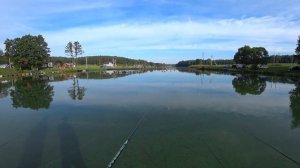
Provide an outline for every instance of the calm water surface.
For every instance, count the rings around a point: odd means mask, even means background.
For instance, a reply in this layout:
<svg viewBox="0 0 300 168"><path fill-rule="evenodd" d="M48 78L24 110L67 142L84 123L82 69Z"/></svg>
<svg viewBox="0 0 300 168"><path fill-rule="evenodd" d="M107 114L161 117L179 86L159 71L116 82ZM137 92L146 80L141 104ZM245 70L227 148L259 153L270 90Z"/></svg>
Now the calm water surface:
<svg viewBox="0 0 300 168"><path fill-rule="evenodd" d="M95 168L106 167L118 151L131 132L138 126L135 133L113 167L120 168L220 168L227 167L266 168L299 167L300 157L300 83L295 79L237 74L192 73L174 70L170 71L136 72L117 72L95 73L37 79L26 78L10 81L1 81L0 86L0 168Z"/></svg>

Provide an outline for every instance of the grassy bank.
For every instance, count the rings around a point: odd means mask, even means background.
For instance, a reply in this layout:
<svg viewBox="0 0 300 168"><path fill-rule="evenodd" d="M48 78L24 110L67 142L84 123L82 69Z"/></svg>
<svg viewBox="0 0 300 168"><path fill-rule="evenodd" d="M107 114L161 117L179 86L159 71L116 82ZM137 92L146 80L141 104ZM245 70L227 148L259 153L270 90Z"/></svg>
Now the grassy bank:
<svg viewBox="0 0 300 168"><path fill-rule="evenodd" d="M117 67L108 69L103 68L97 65L88 65L87 69L85 65L78 65L76 69L70 68L49 68L37 70L33 71L34 70L27 70L7 69L0 69L0 78L11 78L25 76L29 76L33 74L52 75L67 74L81 72L97 72L107 70L141 70L141 68L136 68L135 67L119 65ZM142 68L143 69L148 69L146 70L153 69L158 69L156 68Z"/></svg>
<svg viewBox="0 0 300 168"><path fill-rule="evenodd" d="M190 68L194 70L204 70L221 71L240 72L250 73L254 73L268 75L284 76L295 77L300 77L300 71L289 71L289 67L298 65L300 64L281 63L276 63L274 64L268 64L268 68L266 69L257 69L245 68L241 69L231 68L227 68L222 65L193 65L188 68Z"/></svg>
<svg viewBox="0 0 300 168"><path fill-rule="evenodd" d="M68 68L49 68L37 70L26 70L8 69L0 69L0 77L5 78L15 77L22 76L29 76L33 74L44 74L49 75L60 74L64 74L80 72L86 71L91 72L96 72L104 70L104 69L96 65L88 65L87 70L85 65L78 65L76 69Z"/></svg>

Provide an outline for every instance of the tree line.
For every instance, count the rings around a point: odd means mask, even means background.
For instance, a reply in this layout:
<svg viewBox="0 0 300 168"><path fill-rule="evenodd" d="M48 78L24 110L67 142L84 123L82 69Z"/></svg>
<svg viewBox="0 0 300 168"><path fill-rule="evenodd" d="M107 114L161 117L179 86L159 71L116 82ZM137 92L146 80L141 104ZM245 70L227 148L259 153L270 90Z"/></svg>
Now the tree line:
<svg viewBox="0 0 300 168"><path fill-rule="evenodd" d="M142 60L138 60L130 59L122 57L110 56L100 56L78 57L84 53L82 46L78 41L72 42L68 42L65 48L65 54L70 57L50 57L50 50L47 43L42 35L33 36L29 34L30 35L25 35L19 38L10 39L6 39L4 43L5 47L4 51L0 48L0 64L8 64L13 66L18 69L38 69L42 67L49 62L62 65L64 63L72 63L76 66L78 64L88 64L101 65L110 62L114 59L116 60L118 64L126 65L133 66L131 65L154 66L159 67L165 65L163 64L155 63Z"/></svg>
<svg viewBox="0 0 300 168"><path fill-rule="evenodd" d="M269 54L267 50L263 47L251 47L247 45L244 46L238 49L238 50L235 54L233 59L223 60L213 60L209 59L205 60L199 59L193 60L181 61L176 64L177 67L187 67L193 65L210 65L214 63L215 64L220 64L220 65L237 63L238 64L244 64L248 65L250 64L255 65L259 64L276 63L297 63L297 61L300 65L300 36L298 36L297 44L295 50L295 55L275 55L269 56Z"/></svg>
<svg viewBox="0 0 300 168"><path fill-rule="evenodd" d="M88 56L87 63L91 65L102 65L109 62L112 62L113 59L115 59L117 64L120 65L125 65L129 66L140 65L147 66L158 67L165 66L165 64L149 62L144 60L137 60L123 57L115 56L106 56L103 55L99 56ZM73 58L67 57L63 57L54 56L50 57L51 62L58 65L58 64L69 63L73 61ZM78 65L82 65L86 64L86 58L84 57L79 57L75 60Z"/></svg>

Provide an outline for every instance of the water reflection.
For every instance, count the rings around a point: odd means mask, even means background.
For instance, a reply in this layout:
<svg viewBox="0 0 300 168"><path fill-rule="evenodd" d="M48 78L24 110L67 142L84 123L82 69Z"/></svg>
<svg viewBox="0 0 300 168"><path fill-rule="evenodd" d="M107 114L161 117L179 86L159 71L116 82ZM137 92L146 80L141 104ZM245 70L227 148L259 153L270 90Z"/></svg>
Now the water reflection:
<svg viewBox="0 0 300 168"><path fill-rule="evenodd" d="M58 127L58 133L60 141L60 148L62 160L62 168L84 168L86 167L80 149L78 138L73 128L69 123L67 118L65 117L64 117L61 124Z"/></svg>
<svg viewBox="0 0 300 168"><path fill-rule="evenodd" d="M22 107L24 108L28 108L36 110L43 108L48 109L53 99L54 92L53 90L53 86L50 86L47 81L37 78L21 78L23 79L18 79L15 83L14 89L11 90L10 94L12 101L12 106L16 108Z"/></svg>
<svg viewBox="0 0 300 168"><path fill-rule="evenodd" d="M47 122L47 118L45 117L31 130L27 137L25 141L24 147L24 151L20 161L18 165L18 168L39 168L41 165L43 151L46 139L46 137L48 129Z"/></svg>
<svg viewBox="0 0 300 168"><path fill-rule="evenodd" d="M106 79L117 78L129 76L129 75L140 74L148 72L147 70L108 70L106 71L102 71L98 73L84 73L78 74L79 79L80 78L91 79Z"/></svg>
<svg viewBox="0 0 300 168"><path fill-rule="evenodd" d="M250 94L255 95L259 95L264 92L264 91L266 87L266 79L263 78L256 75L239 75L232 80L232 84L236 92L242 95Z"/></svg>
<svg viewBox="0 0 300 168"><path fill-rule="evenodd" d="M300 83L295 84L296 86L296 88L291 91L290 92L290 106L292 113L293 119L292 124L292 128L294 128L299 127L300 123Z"/></svg>
<svg viewBox="0 0 300 168"><path fill-rule="evenodd" d="M4 80L6 81L0 81L0 99L7 97L9 94L10 89L12 86L12 81L8 81Z"/></svg>
<svg viewBox="0 0 300 168"><path fill-rule="evenodd" d="M74 100L82 100L85 95L86 88L85 87L81 87L79 84L79 82L76 76L75 78L74 76L73 81L72 87L69 88L68 91L69 96Z"/></svg>

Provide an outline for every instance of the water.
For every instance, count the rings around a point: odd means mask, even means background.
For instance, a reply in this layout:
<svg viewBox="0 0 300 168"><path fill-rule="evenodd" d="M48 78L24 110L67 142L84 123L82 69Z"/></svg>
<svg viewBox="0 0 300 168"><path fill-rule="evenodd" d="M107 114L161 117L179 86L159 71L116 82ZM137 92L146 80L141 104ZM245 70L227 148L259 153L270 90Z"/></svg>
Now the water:
<svg viewBox="0 0 300 168"><path fill-rule="evenodd" d="M144 117L134 134L113 167L120 168L188 168L256 167L299 167L300 157L299 145L300 141L300 85L297 79L253 75L181 72L173 70L169 71L137 72L114 72L73 75L69 75L39 79L26 78L10 81L0 81L0 167L11 168L72 168L86 168L107 167L110 162L140 120Z"/></svg>

